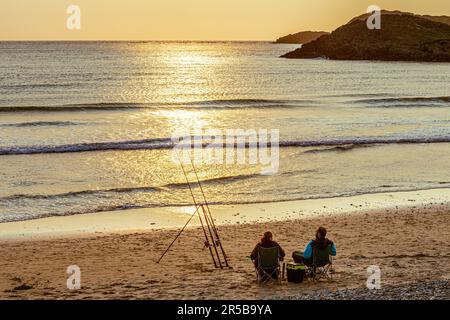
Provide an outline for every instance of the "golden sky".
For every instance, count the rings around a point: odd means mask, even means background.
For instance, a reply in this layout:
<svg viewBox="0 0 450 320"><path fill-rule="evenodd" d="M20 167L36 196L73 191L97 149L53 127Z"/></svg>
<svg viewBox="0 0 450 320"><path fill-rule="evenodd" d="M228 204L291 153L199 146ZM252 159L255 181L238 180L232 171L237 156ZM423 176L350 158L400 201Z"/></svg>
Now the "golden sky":
<svg viewBox="0 0 450 320"><path fill-rule="evenodd" d="M384 9L392 10L397 9L421 14L450 15L450 0L0 0L0 40L273 40L280 36L304 30L321 30L330 31L347 22L353 17L364 13L369 5L375 4ZM81 30L69 31L66 27L67 7L73 3L81 8Z"/></svg>

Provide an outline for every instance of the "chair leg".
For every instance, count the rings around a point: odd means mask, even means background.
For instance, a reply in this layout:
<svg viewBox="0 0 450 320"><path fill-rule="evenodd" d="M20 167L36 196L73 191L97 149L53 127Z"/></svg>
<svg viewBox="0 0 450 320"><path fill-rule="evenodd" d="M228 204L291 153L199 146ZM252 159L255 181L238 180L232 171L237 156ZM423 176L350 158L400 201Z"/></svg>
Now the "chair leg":
<svg viewBox="0 0 450 320"><path fill-rule="evenodd" d="M316 276L315 280L318 281L322 279L324 274L323 271L323 269L319 268L316 271L315 276L316 274Z"/></svg>
<svg viewBox="0 0 450 320"><path fill-rule="evenodd" d="M277 268L272 271L268 272L266 270L262 269L257 269L257 283L261 285L261 284L269 282L273 280L276 280L277 283L281 284L282 282L280 269L278 268ZM275 276L278 278L274 279L274 277Z"/></svg>
<svg viewBox="0 0 450 320"><path fill-rule="evenodd" d="M326 270L326 274L325 274L328 280L331 281L332 281L332 266L333 265L329 264L326 269L325 272Z"/></svg>
<svg viewBox="0 0 450 320"><path fill-rule="evenodd" d="M266 283L268 280L269 276L265 270L263 269L258 269L258 284L261 285L264 283Z"/></svg>
<svg viewBox="0 0 450 320"><path fill-rule="evenodd" d="M330 267L330 280L333 281L333 272L334 272L333 268L333 264L331 264Z"/></svg>
<svg viewBox="0 0 450 320"><path fill-rule="evenodd" d="M258 285L260 285L262 281L261 274L259 269L255 269L256 273L256 281Z"/></svg>
<svg viewBox="0 0 450 320"><path fill-rule="evenodd" d="M318 273L318 268L314 266L313 266L311 270L312 270L312 275L314 283L315 282L319 280Z"/></svg>
<svg viewBox="0 0 450 320"><path fill-rule="evenodd" d="M315 281L319 281L320 279L325 278L330 281L332 281L332 266L330 265L326 265L328 266L317 268L314 272L314 279Z"/></svg>

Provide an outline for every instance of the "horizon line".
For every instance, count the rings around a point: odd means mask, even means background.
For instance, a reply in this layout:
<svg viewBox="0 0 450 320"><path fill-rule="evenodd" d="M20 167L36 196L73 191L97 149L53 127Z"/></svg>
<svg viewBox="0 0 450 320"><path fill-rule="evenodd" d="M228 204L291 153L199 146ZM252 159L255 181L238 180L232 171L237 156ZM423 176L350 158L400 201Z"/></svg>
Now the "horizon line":
<svg viewBox="0 0 450 320"><path fill-rule="evenodd" d="M276 40L143 40L135 39L131 40L123 39L118 40L114 39L109 40L99 39L91 39L87 40L83 39L76 40L68 39L64 39L48 40L50 39L42 40L38 39L30 40L4 40L0 39L0 42L271 42L275 44Z"/></svg>

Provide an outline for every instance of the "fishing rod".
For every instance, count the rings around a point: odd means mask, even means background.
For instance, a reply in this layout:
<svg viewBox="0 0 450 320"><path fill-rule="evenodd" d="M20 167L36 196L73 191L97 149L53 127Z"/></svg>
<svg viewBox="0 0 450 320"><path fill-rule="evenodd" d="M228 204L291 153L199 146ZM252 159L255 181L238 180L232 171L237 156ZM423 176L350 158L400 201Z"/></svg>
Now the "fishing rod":
<svg viewBox="0 0 450 320"><path fill-rule="evenodd" d="M216 237L218 246L219 246L222 252L225 262L226 267L229 267L229 265L225 251L221 243L220 237L217 229L207 200L201 183L195 166L191 158L190 159L191 165L195 174L199 187L203 196L204 201L208 211L210 218L212 227ZM206 217L206 212L205 215Z"/></svg>
<svg viewBox="0 0 450 320"><path fill-rule="evenodd" d="M158 264L171 248L187 227L197 213L205 238L205 247L208 247L211 257L212 257L215 268L219 268L223 269L222 261L217 247L220 248L226 267L230 268L224 249L221 243L219 235L207 200L195 166L191 158L190 159L190 163L192 167L204 200L204 204L199 204L194 193L192 185L188 177L188 173L180 158L181 157L177 154L178 159L184 176L186 180L192 199L196 209L187 222L169 246L164 252L157 262Z"/></svg>
<svg viewBox="0 0 450 320"><path fill-rule="evenodd" d="M217 264L213 253L210 245L208 236L205 229L204 224L199 211L197 210L199 219L203 230L206 241L205 240L205 245L209 250L215 267L217 268ZM191 184L188 178L187 173L181 160L177 154L181 167L187 183L195 206L198 210L199 207L196 200L195 196L193 192Z"/></svg>
<svg viewBox="0 0 450 320"><path fill-rule="evenodd" d="M217 249L217 244L214 238L214 236L211 229L211 224L209 220L206 212L203 205L201 205L201 206L206 223L210 236L212 240L214 250L216 254L220 268L223 269L223 268L219 253Z"/></svg>
<svg viewBox="0 0 450 320"><path fill-rule="evenodd" d="M184 231L189 224L193 218L197 213L200 208L198 206L197 208L193 214L191 216L187 222L172 242L168 247L157 261L156 263L159 264L160 262L167 253L171 248Z"/></svg>

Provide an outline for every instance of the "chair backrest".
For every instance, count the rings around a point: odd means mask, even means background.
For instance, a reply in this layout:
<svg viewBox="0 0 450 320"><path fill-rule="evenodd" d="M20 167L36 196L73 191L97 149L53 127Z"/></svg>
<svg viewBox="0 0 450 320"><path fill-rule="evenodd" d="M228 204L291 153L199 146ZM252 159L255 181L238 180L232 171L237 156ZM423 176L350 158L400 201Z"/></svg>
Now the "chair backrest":
<svg viewBox="0 0 450 320"><path fill-rule="evenodd" d="M320 248L320 247L316 245L313 249L313 264L318 267L322 267L327 265L331 263L330 254L331 256L331 245L328 245L324 248Z"/></svg>
<svg viewBox="0 0 450 320"><path fill-rule="evenodd" d="M258 255L259 267L262 268L275 268L278 266L279 262L279 248L277 247L267 248L259 247L258 251Z"/></svg>

